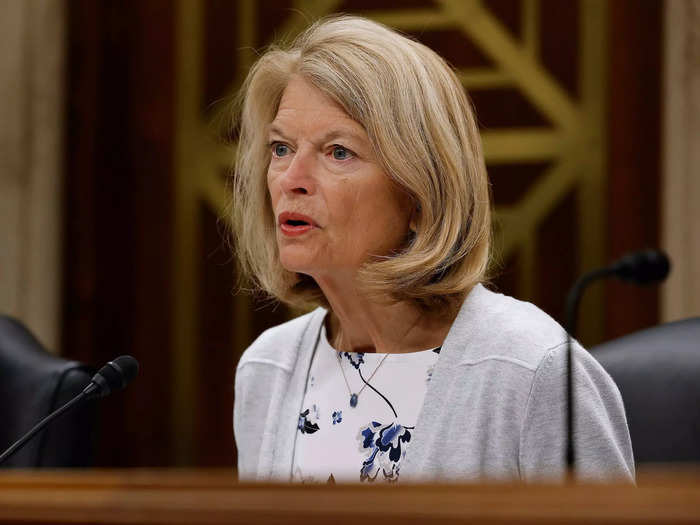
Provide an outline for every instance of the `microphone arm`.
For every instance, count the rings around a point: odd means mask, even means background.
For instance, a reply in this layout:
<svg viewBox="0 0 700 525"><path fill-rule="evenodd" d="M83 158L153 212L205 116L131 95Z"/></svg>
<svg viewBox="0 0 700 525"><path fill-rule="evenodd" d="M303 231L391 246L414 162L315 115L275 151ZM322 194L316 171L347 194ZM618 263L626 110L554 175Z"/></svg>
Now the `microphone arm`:
<svg viewBox="0 0 700 525"><path fill-rule="evenodd" d="M567 296L565 309L566 315L566 325L567 333L574 336L577 330L578 310L579 304L584 291L590 284L597 280L609 277L615 273L613 266L609 266L603 268L597 269L587 273L580 277L569 291Z"/></svg>
<svg viewBox="0 0 700 525"><path fill-rule="evenodd" d="M567 295L565 310L566 314L567 352L566 364L567 370L566 389L567 401L567 437L566 462L569 474L573 474L575 459L573 432L574 421L573 384L573 360L572 355L573 339L576 333L578 317L578 309L581 298L586 288L595 281L613 276L624 281L640 285L645 285L663 281L670 271L670 263L668 258L664 253L653 250L647 250L628 254L609 266L588 272L578 279Z"/></svg>
<svg viewBox="0 0 700 525"><path fill-rule="evenodd" d="M38 423L28 432L21 438L12 445L4 452L0 456L0 464L1 464L12 456L23 447L38 433L48 424L84 401L88 399L88 395L84 391L44 418Z"/></svg>
<svg viewBox="0 0 700 525"><path fill-rule="evenodd" d="M614 270L612 266L594 270L585 274L578 279L567 295L565 310L566 315L567 349L566 365L567 371L566 393L567 397L567 438L566 461L568 472L573 473L575 458L573 439L574 406L573 401L573 361L572 356L573 336L576 332L577 325L578 309L579 304L584 291L590 284L597 280L602 279L614 274Z"/></svg>
<svg viewBox="0 0 700 525"><path fill-rule="evenodd" d="M29 431L0 455L0 465L23 447L46 426L55 419L89 399L104 397L117 390L124 389L133 379L137 375L139 366L137 361L133 357L127 355L119 357L103 366L93 377L83 391L65 404L41 420Z"/></svg>

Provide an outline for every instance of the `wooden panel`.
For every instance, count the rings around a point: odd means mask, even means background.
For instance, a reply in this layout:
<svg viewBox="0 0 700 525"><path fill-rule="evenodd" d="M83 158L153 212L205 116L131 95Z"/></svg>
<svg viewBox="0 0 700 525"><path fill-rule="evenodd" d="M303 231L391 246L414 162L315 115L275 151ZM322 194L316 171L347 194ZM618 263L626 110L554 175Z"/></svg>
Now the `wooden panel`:
<svg viewBox="0 0 700 525"><path fill-rule="evenodd" d="M621 0L610 3L611 25L615 30L611 32L610 77L610 110L608 123L610 136L610 149L608 199L609 220L608 251L611 258L616 258L629 251L659 246L659 213L661 121L661 31L663 3L652 0ZM606 296L607 317L606 338L614 338L656 324L659 318L659 295L657 286L642 288L615 282L608 284Z"/></svg>
<svg viewBox="0 0 700 525"><path fill-rule="evenodd" d="M580 241L577 236L576 219L579 212L575 193L572 192L563 199L546 219L540 225L537 238L535 269L537 269L536 304L555 319L565 319L564 305L561 294L576 278L575 270L579 259Z"/></svg>
<svg viewBox="0 0 700 525"><path fill-rule="evenodd" d="M607 4L597 1L560 3L547 0L493 0L484 2L453 0L403 2L346 0L298 1L291 10L288 0L240 1L233 12L233 4L212 0L180 0L181 67L178 131L179 182L177 215L183 223L176 260L182 261L175 275L183 287L177 299L176 333L185 335L201 331L195 325L206 306L196 300L198 288L212 285L192 275L194 257L204 257L201 230L188 216L204 201L215 215L223 212L225 188L219 173L232 159L231 153L208 141L209 107L239 85L254 55L251 51L283 36L288 39L319 17L337 11L359 13L413 35L450 61L473 98L483 133L487 164L494 174L494 192L499 226L497 251L505 261L518 261L517 270L505 268L503 278L497 278L504 292L538 303L561 321L565 292L578 273L605 262L605 201L605 69ZM176 336L176 380L179 402L186 414L195 412L192 397L206 381L206 352L191 337ZM242 350L241 344L272 323L272 318L256 314L245 297L232 298L232 321L246 337L234 342L234 356ZM604 308L601 294L591 293L587 298L581 337L588 344L602 340ZM211 447L187 438L193 420L184 415L177 425L183 444L178 454L186 465L193 460L195 449L213 455ZM230 58L233 41L239 55ZM225 371L215 381L223 381L231 372ZM213 359L223 370L223 357ZM263 323L254 328L250 319Z"/></svg>
<svg viewBox="0 0 700 525"><path fill-rule="evenodd" d="M700 523L700 479L697 474L654 476L640 482L638 487L617 485L524 485L520 484L420 485L266 485L236 484L231 471L162 471L116 471L42 474L16 473L0 475L0 520L4 523L163 524L184 523L193 524L228 523L355 524L366 521L397 524L450 523L620 523Z"/></svg>
<svg viewBox="0 0 700 525"><path fill-rule="evenodd" d="M236 351L235 333L237 329L233 297L235 289L235 268L229 248L224 242L217 217L204 203L200 203L199 212L203 256L200 261L199 290L199 334L197 345L200 354L198 376L203 379L197 393L196 407L197 453L196 464L203 466L235 465L232 423L235 369L239 356Z"/></svg>
<svg viewBox="0 0 700 525"><path fill-rule="evenodd" d="M142 364L142 373L129 390L104 401L99 456L100 465L169 465L172 434L170 427L170 389L169 356L171 284L171 205L173 72L172 13L168 0L134 1L120 6L88 0L67 3L69 13L66 190L66 224L63 350L66 357L78 359L98 367L120 354L133 354Z"/></svg>
<svg viewBox="0 0 700 525"><path fill-rule="evenodd" d="M539 50L542 61L546 68L567 91L571 95L578 99L581 95L580 84L582 74L580 61L581 55L580 14L581 10L580 1L586 2L588 0L571 0L563 2L556 0L540 0L539 17L540 39Z"/></svg>
<svg viewBox="0 0 700 525"><path fill-rule="evenodd" d="M506 264L497 280L503 292L538 302L557 317L557 305L574 275L628 250L658 242L658 168L660 5L654 1L560 2L553 0L428 1L366 0L282 0L226 2L219 0L133 0L121 5L80 0L69 3L64 323L63 346L66 355L97 365L121 353L133 353L143 364L143 374L126 393L105 402L101 465L231 464L234 460L230 422L232 372L239 354L260 331L289 317L288 310L232 293L232 266L215 266L209 255L219 236L215 218L223 214L226 192L223 174L231 165L232 151L211 141L211 106L237 86L258 49L276 37L302 31L308 21L338 9L361 13L416 36L458 65L458 75L475 100L482 125L488 165L493 177L499 227L497 251ZM653 323L657 318L657 292L610 286L606 298L594 291L586 304L589 319L582 322L585 341L591 343ZM611 45L606 46L608 12L612 18ZM543 277L555 264L557 285ZM574 221L569 212L575 208L581 215ZM209 380L218 388L205 390Z"/></svg>

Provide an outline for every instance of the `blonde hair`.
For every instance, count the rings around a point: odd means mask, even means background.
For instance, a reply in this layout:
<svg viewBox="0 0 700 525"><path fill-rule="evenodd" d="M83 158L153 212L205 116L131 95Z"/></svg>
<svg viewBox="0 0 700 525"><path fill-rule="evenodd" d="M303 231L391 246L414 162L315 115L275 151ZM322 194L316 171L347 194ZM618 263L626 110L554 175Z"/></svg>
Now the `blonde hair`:
<svg viewBox="0 0 700 525"><path fill-rule="evenodd" d="M378 23L354 16L341 15L322 19L312 25L289 46L270 48L259 58L250 71L239 94L236 116L240 129L231 208L233 240L243 275L251 278L256 287L293 306L328 305L320 289L311 277L285 270L279 262L274 219L265 179L270 157L267 134L290 76L298 74L343 107L347 114L365 128L380 166L411 197L416 209L415 233L399 254L369 261L360 269L359 281L366 291L398 301L411 301L428 311L439 314L456 310L467 292L485 277L489 261L491 237L491 215L488 183L477 125L463 86L447 63L429 48Z"/></svg>

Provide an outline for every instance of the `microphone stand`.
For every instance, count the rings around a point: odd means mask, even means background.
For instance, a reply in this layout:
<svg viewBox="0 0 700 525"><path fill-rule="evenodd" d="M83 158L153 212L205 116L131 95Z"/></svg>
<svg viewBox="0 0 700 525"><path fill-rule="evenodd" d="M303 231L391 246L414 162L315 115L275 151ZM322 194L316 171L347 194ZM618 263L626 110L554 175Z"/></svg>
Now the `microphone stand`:
<svg viewBox="0 0 700 525"><path fill-rule="evenodd" d="M82 402L89 398L88 392L84 391L44 418L38 423L27 433L4 452L0 456L0 465L18 451L39 432L49 423Z"/></svg>
<svg viewBox="0 0 700 525"><path fill-rule="evenodd" d="M90 399L104 397L115 391L123 389L134 379L138 372L139 366L137 361L131 356L125 355L117 358L103 366L93 377L83 391L65 404L44 418L38 423L26 434L0 455L0 465L18 451L49 423L82 402Z"/></svg>
<svg viewBox="0 0 700 525"><path fill-rule="evenodd" d="M580 277L568 293L566 302L567 366L566 392L567 398L567 441L566 458L567 468L570 479L574 478L575 455L573 433L574 428L573 377L573 339L576 333L578 310L579 303L585 289L594 281L612 276L628 282L640 285L646 285L661 282L666 278L670 270L670 262L667 256L662 252L651 250L647 250L628 254L609 266L591 271Z"/></svg>
<svg viewBox="0 0 700 525"><path fill-rule="evenodd" d="M566 460L568 473L572 478L574 473L575 454L573 440L574 413L573 394L573 339L577 329L578 307L584 291L594 281L608 277L615 274L615 269L610 266L588 272L578 279L567 295L565 310L566 314L567 350L566 366L567 370L566 376L567 414L567 439Z"/></svg>

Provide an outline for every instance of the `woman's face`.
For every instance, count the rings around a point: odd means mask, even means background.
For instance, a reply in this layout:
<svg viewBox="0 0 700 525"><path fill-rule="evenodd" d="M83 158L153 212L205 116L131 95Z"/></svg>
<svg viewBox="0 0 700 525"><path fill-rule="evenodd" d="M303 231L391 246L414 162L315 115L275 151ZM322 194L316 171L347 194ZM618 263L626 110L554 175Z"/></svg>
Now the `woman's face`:
<svg viewBox="0 0 700 525"><path fill-rule="evenodd" d="M268 187L276 222L278 244L281 263L287 270L307 274L317 279L327 277L349 277L373 255L386 256L401 247L406 237L411 214L409 197L395 186L376 161L367 135L362 126L348 116L343 109L322 92L295 74L285 89L275 118L269 128L271 158L267 176Z"/></svg>

